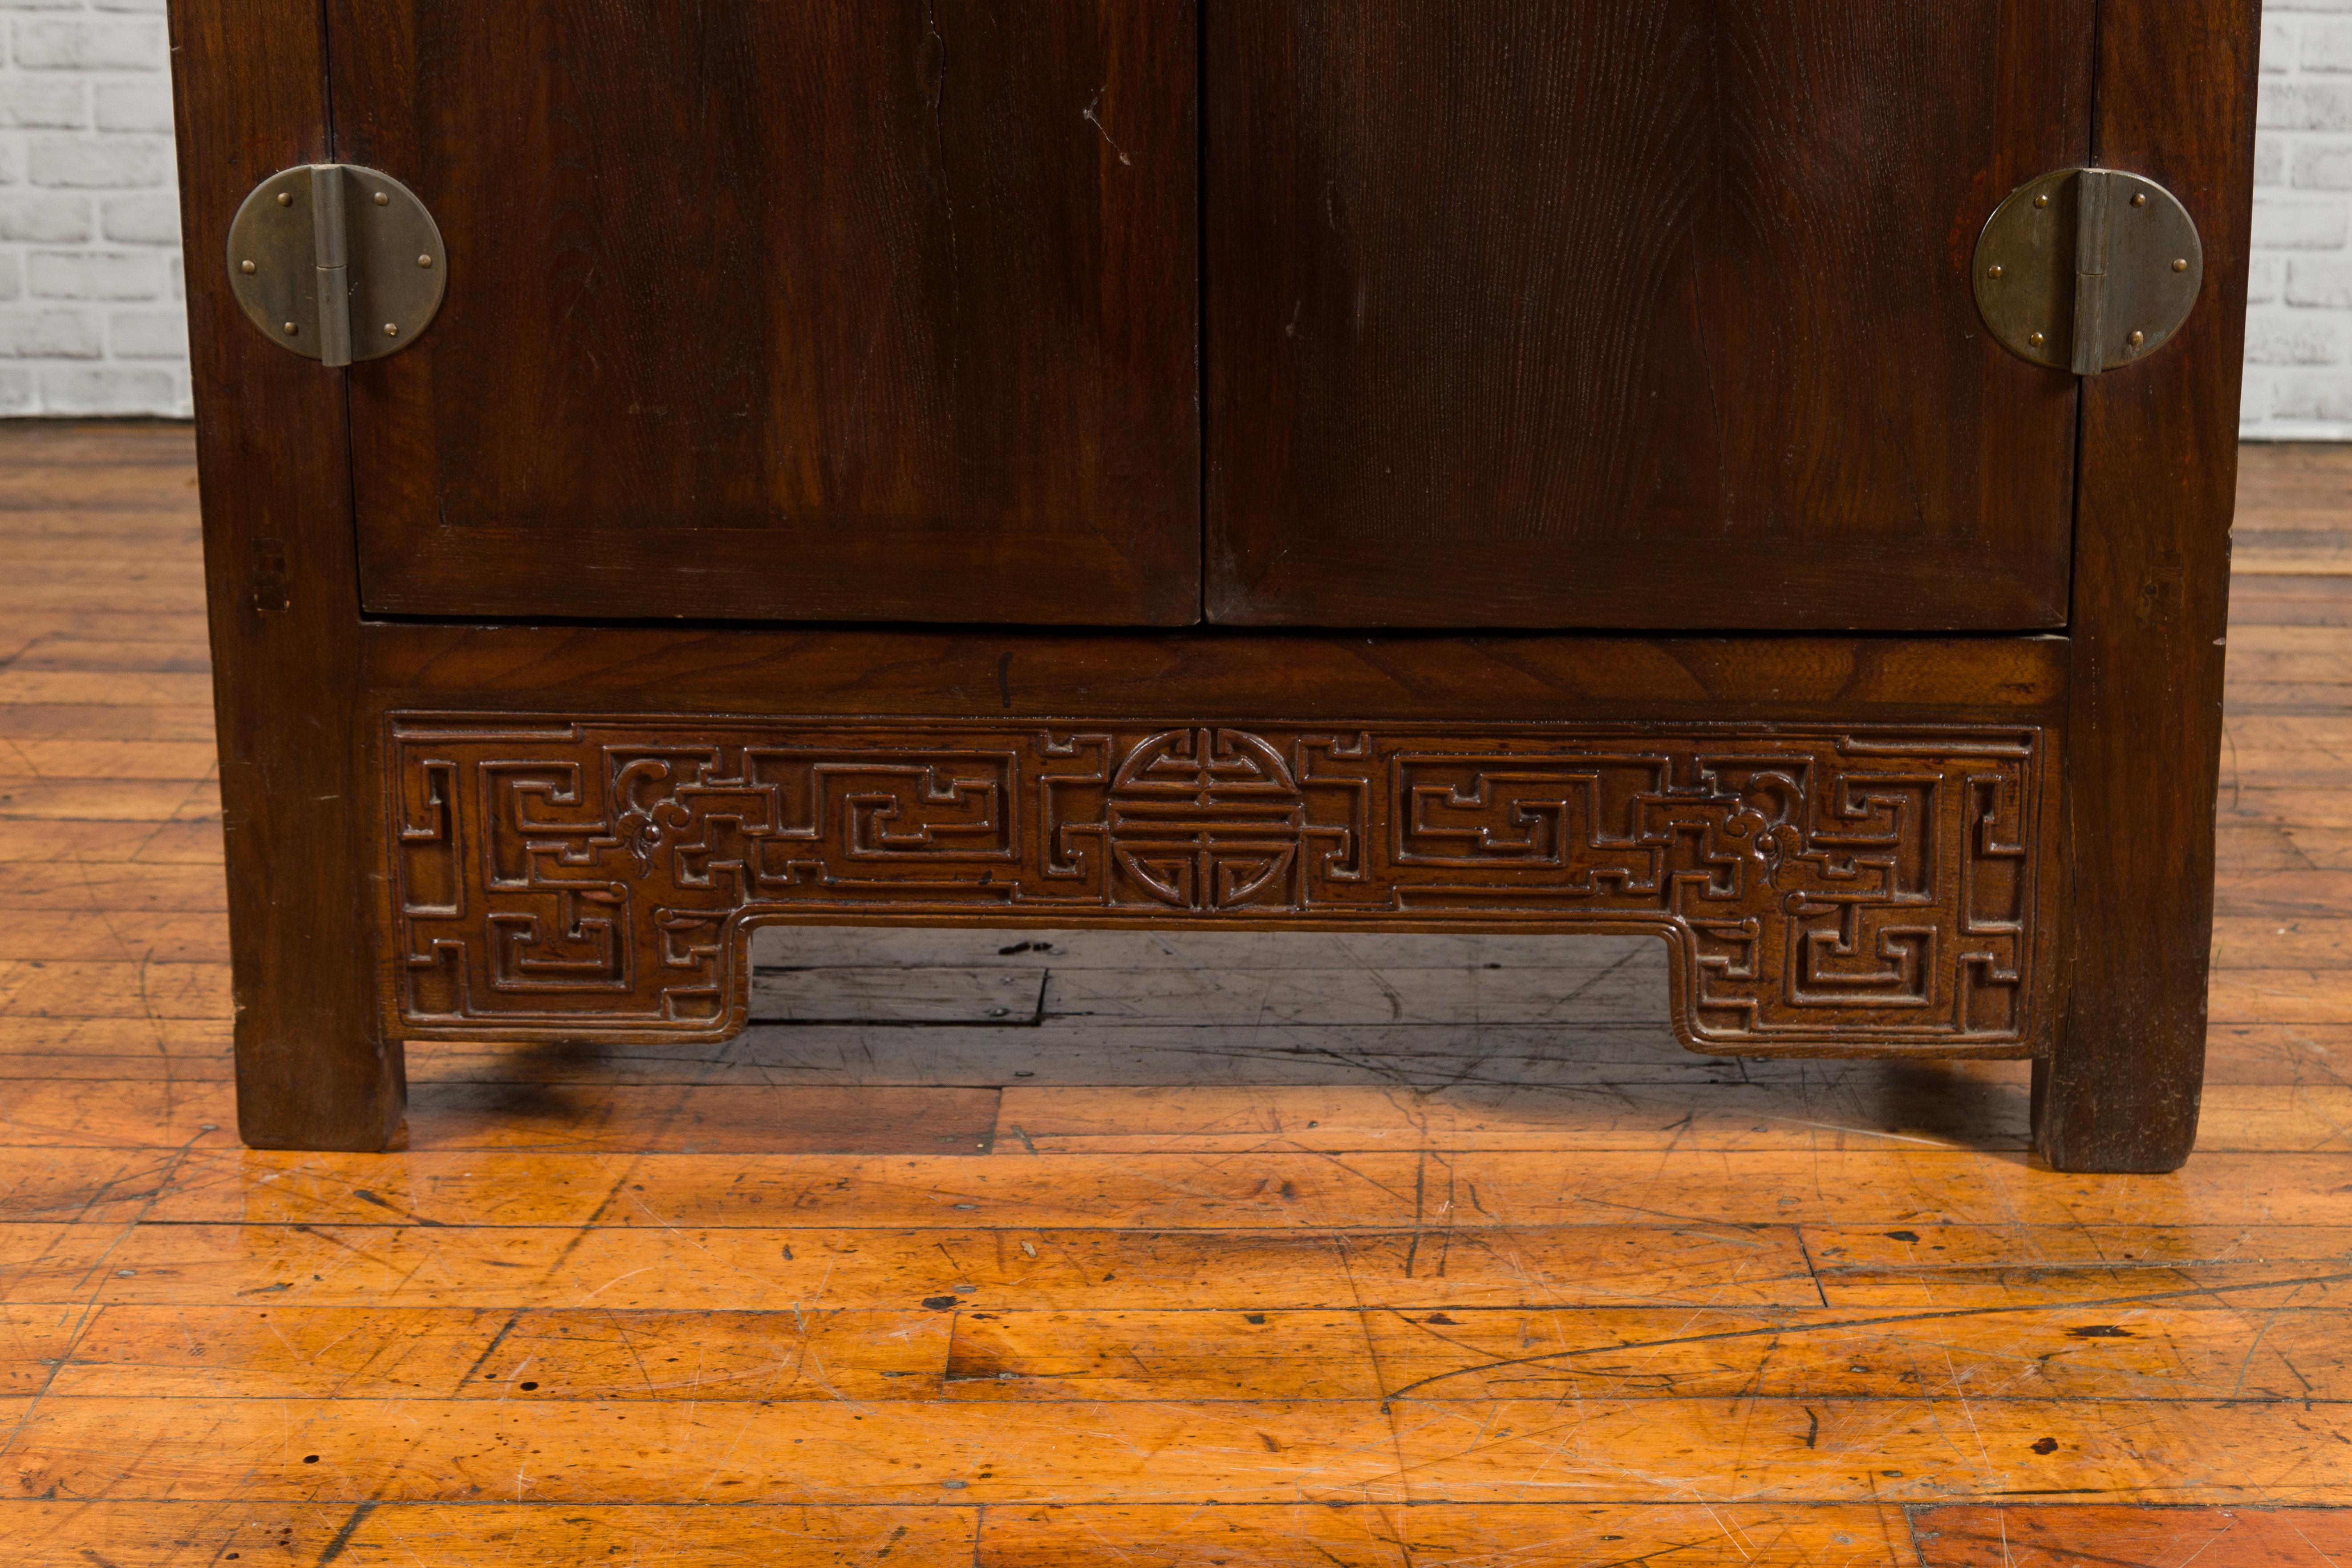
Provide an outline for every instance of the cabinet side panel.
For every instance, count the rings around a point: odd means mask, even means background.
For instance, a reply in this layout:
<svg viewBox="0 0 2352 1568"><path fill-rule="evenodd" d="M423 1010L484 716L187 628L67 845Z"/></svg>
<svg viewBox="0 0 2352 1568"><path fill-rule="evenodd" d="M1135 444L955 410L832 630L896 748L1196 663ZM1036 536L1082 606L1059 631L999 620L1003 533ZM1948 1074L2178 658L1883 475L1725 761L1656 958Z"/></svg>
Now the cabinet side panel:
<svg viewBox="0 0 2352 1568"><path fill-rule="evenodd" d="M2053 1163L2068 1169L2160 1172L2180 1164L2194 1139L2203 1058L2231 517L2233 513L2260 7L2252 0L2104 0L2101 10L2098 162L2149 175L2179 195L2200 226L2207 262L2203 298L2177 340L2144 365L2092 378L2084 384L2074 587L2069 809L2073 887L2071 997L2063 1037L2041 1085L2037 1142Z"/></svg>
<svg viewBox="0 0 2352 1568"><path fill-rule="evenodd" d="M378 1149L402 1116L402 1067L378 1029L367 954L374 936L361 849L373 831L373 795L359 787L365 738L354 723L359 633L341 375L268 343L242 318L227 290L224 259L227 223L250 186L275 169L327 157L323 41L316 0L175 0L171 12L191 334L232 936L240 1126L255 1146Z"/></svg>

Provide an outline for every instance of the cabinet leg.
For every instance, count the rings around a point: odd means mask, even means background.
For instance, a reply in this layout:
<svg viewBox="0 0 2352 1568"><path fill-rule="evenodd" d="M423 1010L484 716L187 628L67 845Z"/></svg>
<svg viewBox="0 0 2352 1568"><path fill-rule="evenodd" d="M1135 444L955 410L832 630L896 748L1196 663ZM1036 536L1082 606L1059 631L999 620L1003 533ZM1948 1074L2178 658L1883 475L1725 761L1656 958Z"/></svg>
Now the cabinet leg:
<svg viewBox="0 0 2352 1568"><path fill-rule="evenodd" d="M2032 1115L2034 1146L2056 1170L2089 1173L2165 1173L2179 1168L2193 1148L2199 1118L2203 1054L2201 1020L2188 1037L2094 1040L2061 1039L2053 1057L2034 1062L2032 1081Z"/></svg>
<svg viewBox="0 0 2352 1568"><path fill-rule="evenodd" d="M403 1121L405 1104L404 1051L401 1041L385 1038L374 989L371 952L351 941L362 922L351 919L339 944L253 906L261 900L241 900L233 859L231 906L246 918L234 922L236 1085L240 1136L250 1148L373 1152L388 1146Z"/></svg>
<svg viewBox="0 0 2352 1568"><path fill-rule="evenodd" d="M355 1035L347 1025L339 1032L322 1023L316 1034L300 1040L258 1040L238 1030L236 1080L240 1137L247 1146L261 1149L376 1152L390 1144L405 1113L404 1054L401 1043L375 1037L373 1031Z"/></svg>

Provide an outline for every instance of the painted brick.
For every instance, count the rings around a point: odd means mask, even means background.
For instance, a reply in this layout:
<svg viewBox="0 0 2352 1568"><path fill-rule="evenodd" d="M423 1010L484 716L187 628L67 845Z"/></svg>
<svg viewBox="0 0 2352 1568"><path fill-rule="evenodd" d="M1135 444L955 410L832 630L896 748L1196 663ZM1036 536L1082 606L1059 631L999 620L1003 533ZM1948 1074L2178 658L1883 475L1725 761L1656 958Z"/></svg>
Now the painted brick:
<svg viewBox="0 0 2352 1568"><path fill-rule="evenodd" d="M2296 199L2257 193L2253 205L2252 245L2258 250L2335 250L2343 248L2352 226L2352 204L2341 199Z"/></svg>
<svg viewBox="0 0 2352 1568"><path fill-rule="evenodd" d="M2273 78L2263 82L2259 103L2259 124L2268 128L2300 130L2352 131L2352 83L2326 80L2305 80Z"/></svg>
<svg viewBox="0 0 2352 1568"><path fill-rule="evenodd" d="M86 249L74 251L35 251L27 258L27 277L32 295L46 299L113 300L153 300L164 293L165 277L161 258L154 252Z"/></svg>
<svg viewBox="0 0 2352 1568"><path fill-rule="evenodd" d="M2352 383L2339 374L2281 373L2274 384L2269 416L2273 420L2305 426L2304 434L2314 434L2308 426L2352 425Z"/></svg>
<svg viewBox="0 0 2352 1568"><path fill-rule="evenodd" d="M95 125L101 131L170 134L173 132L173 106L169 79L161 75L97 82L92 90Z"/></svg>
<svg viewBox="0 0 2352 1568"><path fill-rule="evenodd" d="M27 242L47 244L70 244L87 241L92 237L89 198L76 193L19 190L0 195L0 242Z"/></svg>
<svg viewBox="0 0 2352 1568"><path fill-rule="evenodd" d="M11 73L0 79L0 126L38 129L78 129L89 124L89 94L85 82L69 75L37 76L30 73Z"/></svg>
<svg viewBox="0 0 2352 1568"><path fill-rule="evenodd" d="M2252 258L2249 270L2249 304L2260 304L2276 302L2281 295L2286 264L2277 257L2259 257Z"/></svg>
<svg viewBox="0 0 2352 1568"><path fill-rule="evenodd" d="M2303 70L2315 72L2352 72L2352 17L2311 18L2301 25L2297 63Z"/></svg>
<svg viewBox="0 0 2352 1568"><path fill-rule="evenodd" d="M91 359L102 353L102 336L97 318L89 311L74 310L41 309L0 311L0 357Z"/></svg>
<svg viewBox="0 0 2352 1568"><path fill-rule="evenodd" d="M65 415L100 415L116 413L127 408L150 408L163 412L182 413L185 400L181 380L169 370L94 366L45 367L39 374L39 396L46 411Z"/></svg>
<svg viewBox="0 0 2352 1568"><path fill-rule="evenodd" d="M2261 69L2264 74L2284 73L2294 68L2298 57L2297 34L2290 22L2275 16L2265 16L2260 58Z"/></svg>
<svg viewBox="0 0 2352 1568"><path fill-rule="evenodd" d="M110 353L118 359L159 360L184 363L189 353L187 320L184 311L142 310L115 311L110 321L108 344Z"/></svg>
<svg viewBox="0 0 2352 1568"><path fill-rule="evenodd" d="M2296 258L2286 263L2283 294L2286 304L2322 310L2352 312L2352 258Z"/></svg>
<svg viewBox="0 0 2352 1568"><path fill-rule="evenodd" d="M2309 189L2352 190L2352 139L2334 138L2303 140L2293 149L2291 183L2296 187Z"/></svg>
<svg viewBox="0 0 2352 1568"><path fill-rule="evenodd" d="M163 47L162 23L148 20L45 18L15 22L11 29L12 58L22 68L40 70L157 70L159 53L168 66L168 52Z"/></svg>
<svg viewBox="0 0 2352 1568"><path fill-rule="evenodd" d="M175 247L180 238L180 213L175 194L164 192L102 198L100 203L100 228L109 241Z"/></svg>
<svg viewBox="0 0 2352 1568"><path fill-rule="evenodd" d="M2266 365L2332 364L2343 361L2346 333L2343 325L2324 313L2272 308L2250 310L2247 326L2247 363Z"/></svg>
<svg viewBox="0 0 2352 1568"><path fill-rule="evenodd" d="M173 146L168 139L152 136L97 135L46 137L34 141L28 150L27 167L32 184L55 187L132 188L163 186L173 182Z"/></svg>
<svg viewBox="0 0 2352 1568"><path fill-rule="evenodd" d="M2257 185L2281 185L2286 184L2286 143L2284 138L2275 133L2263 132L2257 135L2255 150L2254 176Z"/></svg>

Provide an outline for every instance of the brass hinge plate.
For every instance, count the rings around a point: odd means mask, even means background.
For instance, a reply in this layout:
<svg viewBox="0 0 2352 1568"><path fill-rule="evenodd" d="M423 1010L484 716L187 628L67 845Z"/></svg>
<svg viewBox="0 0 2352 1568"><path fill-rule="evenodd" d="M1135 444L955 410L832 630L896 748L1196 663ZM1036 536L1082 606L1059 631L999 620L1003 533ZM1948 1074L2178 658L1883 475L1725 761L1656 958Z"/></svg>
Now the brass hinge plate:
<svg viewBox="0 0 2352 1568"><path fill-rule="evenodd" d="M436 315L446 292L447 258L438 226L420 199L401 182L382 172L356 165L330 163L292 167L266 178L246 197L230 227L226 259L233 292L250 321L281 346L331 367L382 357L413 343Z"/></svg>
<svg viewBox="0 0 2352 1568"><path fill-rule="evenodd" d="M2155 352L2175 334L2193 309L2202 286L2203 256L2197 226L2179 200L2155 182L2124 171L2074 167L2044 174L2015 190L1996 208L1981 232L1974 258L1974 289L1980 314L1993 336L2012 353L2039 365L2088 375L2133 364Z"/></svg>

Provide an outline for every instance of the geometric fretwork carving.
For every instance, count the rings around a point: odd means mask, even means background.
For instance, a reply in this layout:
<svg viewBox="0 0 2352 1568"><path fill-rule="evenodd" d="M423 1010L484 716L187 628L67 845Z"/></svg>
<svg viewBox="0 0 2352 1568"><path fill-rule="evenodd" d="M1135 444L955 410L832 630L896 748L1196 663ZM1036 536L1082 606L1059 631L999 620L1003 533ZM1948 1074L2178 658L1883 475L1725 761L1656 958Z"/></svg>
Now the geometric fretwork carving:
<svg viewBox="0 0 2352 1568"><path fill-rule="evenodd" d="M1746 1054L1818 1048L2012 1053L2038 1041L2049 978L2037 882L2046 879L2045 741L2036 729L1922 729L1137 723L740 718L559 720L400 714L388 732L396 1030L415 1036L716 1037L740 1026L748 928L778 920L908 919L1033 925L1174 924L1657 931L1673 945L1675 1026L1694 1047Z"/></svg>

